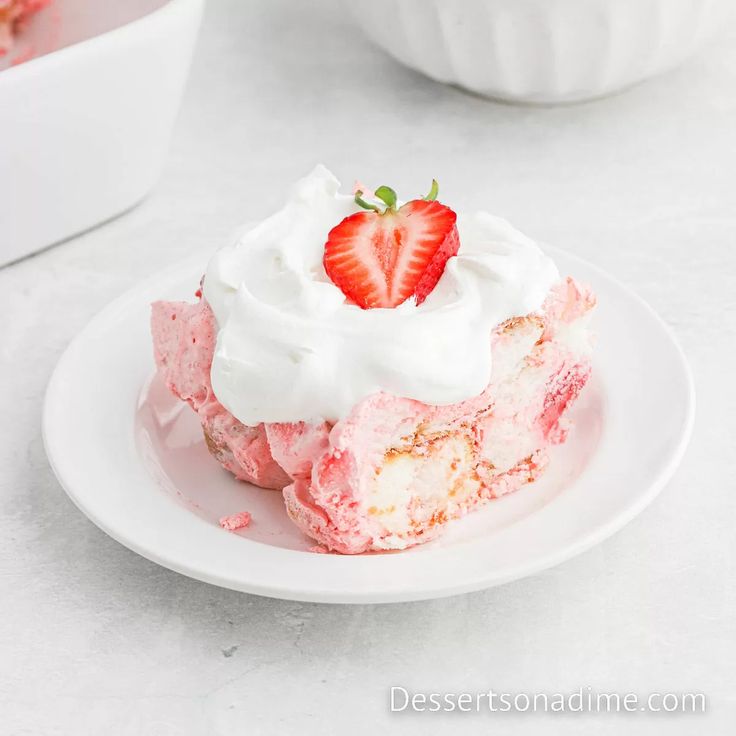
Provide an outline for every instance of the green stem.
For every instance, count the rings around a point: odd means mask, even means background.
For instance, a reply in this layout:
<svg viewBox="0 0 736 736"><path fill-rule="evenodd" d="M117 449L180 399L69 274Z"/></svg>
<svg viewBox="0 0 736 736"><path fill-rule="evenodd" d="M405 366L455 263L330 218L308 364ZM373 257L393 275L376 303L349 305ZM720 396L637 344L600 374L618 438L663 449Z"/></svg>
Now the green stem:
<svg viewBox="0 0 736 736"><path fill-rule="evenodd" d="M439 187L438 182L433 178L430 191L428 195L424 197L424 201L435 201L438 195Z"/></svg>
<svg viewBox="0 0 736 736"><path fill-rule="evenodd" d="M362 191L358 190L355 194L355 203L364 209L371 210L380 213L380 209L376 204L369 203L362 199Z"/></svg>

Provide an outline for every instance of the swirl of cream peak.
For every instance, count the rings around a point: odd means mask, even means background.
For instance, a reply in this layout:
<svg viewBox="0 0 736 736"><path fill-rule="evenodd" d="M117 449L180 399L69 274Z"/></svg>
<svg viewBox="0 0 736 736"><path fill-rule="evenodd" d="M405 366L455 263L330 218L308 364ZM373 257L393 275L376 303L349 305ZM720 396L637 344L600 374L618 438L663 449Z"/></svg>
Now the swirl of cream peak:
<svg viewBox="0 0 736 736"><path fill-rule="evenodd" d="M246 426L262 422L335 421L346 416L359 400L381 391L435 405L445 405L468 399L482 392L490 381L492 367L490 335L494 327L507 319L538 310L559 275L554 264L535 243L502 220L484 212L458 216L459 252L449 260L435 290L418 306L412 298L394 309L363 309L351 303L326 274L323 265L324 246L330 229L359 209L350 195L339 193L339 182L324 166L317 166L311 174L297 183L283 209L241 234L237 241L219 250L209 262L204 282L204 295L213 310L219 329L211 372L212 386L219 401Z"/></svg>

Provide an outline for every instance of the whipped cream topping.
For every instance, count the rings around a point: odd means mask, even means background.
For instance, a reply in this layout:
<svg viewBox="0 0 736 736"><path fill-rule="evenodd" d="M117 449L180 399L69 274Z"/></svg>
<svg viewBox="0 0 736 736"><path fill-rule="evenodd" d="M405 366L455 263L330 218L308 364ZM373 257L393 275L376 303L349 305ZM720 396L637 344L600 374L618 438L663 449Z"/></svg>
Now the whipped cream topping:
<svg viewBox="0 0 736 736"><path fill-rule="evenodd" d="M262 422L333 421L346 416L359 400L380 391L440 406L471 398L485 390L492 374L490 331L504 320L538 310L559 274L553 262L534 243L503 220L483 212L458 216L459 254L449 259L436 287L423 303L417 306L413 298L393 309L363 309L348 302L342 291L326 275L322 261L328 232L344 218L359 210L351 195L340 194L338 180L322 165L298 183L284 208L244 233L234 243L219 250L208 264L203 294L213 310L219 330L211 372L212 387L219 401L246 426Z"/></svg>

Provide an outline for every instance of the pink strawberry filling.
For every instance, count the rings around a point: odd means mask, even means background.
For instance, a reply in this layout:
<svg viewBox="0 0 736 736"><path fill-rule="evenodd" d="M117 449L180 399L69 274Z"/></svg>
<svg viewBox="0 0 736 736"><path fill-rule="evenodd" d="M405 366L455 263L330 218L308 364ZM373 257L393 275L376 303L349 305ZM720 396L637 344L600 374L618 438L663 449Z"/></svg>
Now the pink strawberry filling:
<svg viewBox="0 0 736 736"><path fill-rule="evenodd" d="M49 4L52 0L0 0L0 56L4 55L12 48L14 36L27 20L31 16Z"/></svg>
<svg viewBox="0 0 736 736"><path fill-rule="evenodd" d="M435 538L448 521L536 479L545 469L548 447L566 439L565 413L588 379L591 367L587 316L596 301L590 292L569 278L555 286L540 313L512 319L499 326L491 336L494 364L492 379L486 391L472 399L447 406L433 406L383 393L367 397L335 424L279 423L247 427L230 414L214 397L209 376L217 330L213 314L204 299L195 304L160 302L153 304L152 327L156 363L171 391L197 411L210 452L236 477L269 488L282 488L289 517L307 534L329 549L348 554L375 550L400 549Z"/></svg>

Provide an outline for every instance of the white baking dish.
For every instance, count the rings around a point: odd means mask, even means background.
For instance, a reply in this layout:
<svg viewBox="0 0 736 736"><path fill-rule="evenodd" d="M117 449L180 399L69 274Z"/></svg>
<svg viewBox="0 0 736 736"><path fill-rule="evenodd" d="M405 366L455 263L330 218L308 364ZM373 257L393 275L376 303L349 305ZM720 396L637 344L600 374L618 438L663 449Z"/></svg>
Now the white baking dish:
<svg viewBox="0 0 736 736"><path fill-rule="evenodd" d="M32 20L9 58L25 55L30 47L37 55L29 61L0 70L0 264L6 263L81 232L128 209L148 193L160 173L185 81L200 21L203 0L58 0Z"/></svg>
<svg viewBox="0 0 736 736"><path fill-rule="evenodd" d="M455 84L485 96L526 103L552 103L571 102L606 95L677 65L699 48L736 15L736 0L372 0L366 4L343 0L367 35L397 59L439 81Z"/></svg>

